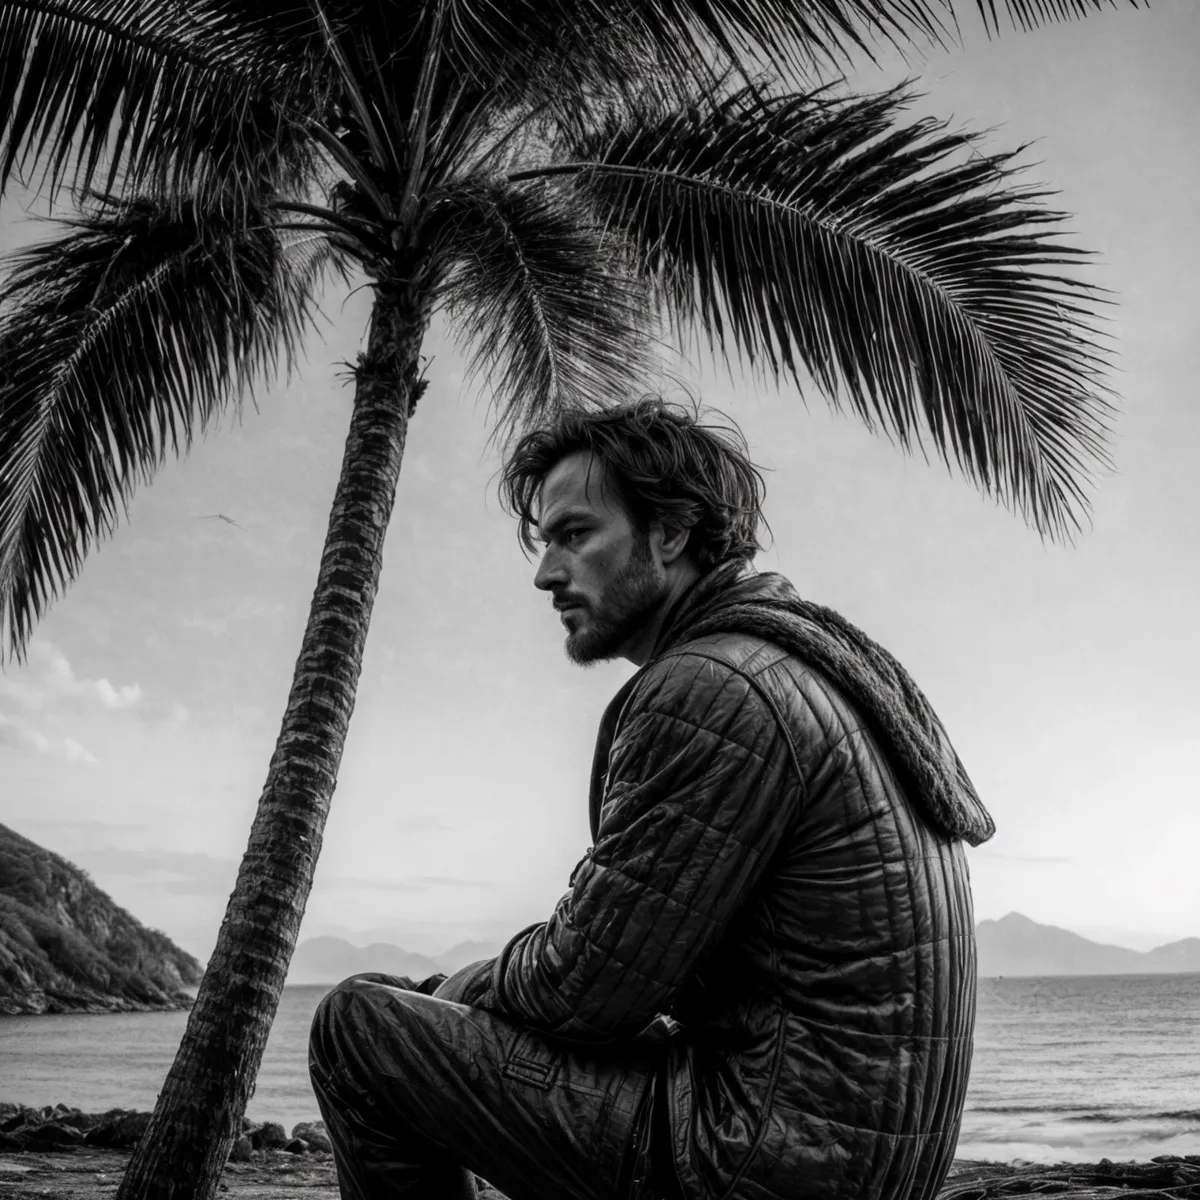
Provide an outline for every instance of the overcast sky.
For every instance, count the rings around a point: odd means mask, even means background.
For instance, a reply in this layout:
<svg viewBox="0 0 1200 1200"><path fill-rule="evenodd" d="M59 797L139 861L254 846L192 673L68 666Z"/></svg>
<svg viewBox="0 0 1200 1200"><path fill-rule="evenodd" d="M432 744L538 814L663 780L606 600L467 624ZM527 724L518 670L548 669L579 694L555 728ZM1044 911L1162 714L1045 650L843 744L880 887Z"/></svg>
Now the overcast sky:
<svg viewBox="0 0 1200 1200"><path fill-rule="evenodd" d="M1200 784L1200 636L1194 614L1200 579L1197 371L1200 366L1200 172L1195 115L1200 109L1200 7L1191 0L1156 0L1152 12L1122 12L990 44L969 24L966 50L930 56L922 69L923 109L994 131L993 149L1034 141L1034 175L1060 189L1081 244L1098 251L1095 279L1119 296L1113 323L1123 408L1113 448L1117 469L1094 490L1094 527L1074 547L1052 546L945 469L912 459L810 398L692 367L703 400L737 419L767 477L773 545L757 565L786 573L806 597L835 607L903 660L940 712L1000 831L970 858L978 917L1026 916L1132 944L1200 934ZM364 291L328 293L325 337L311 340L309 362L291 384L265 393L135 497L129 519L35 632L27 662L0 675L0 820L85 867L116 900L202 957L211 949L269 760L306 617L350 409L343 364L358 352L370 298ZM356 710L302 937L331 933L434 953L464 938L501 938L548 914L587 844L586 786L596 720L631 668L619 663L584 671L566 662L559 625L496 500L484 387L468 378L448 332L438 324L427 341L430 387L413 421ZM9 207L2 235L6 247L38 234ZM894 81L892 71L861 76L869 88Z"/></svg>

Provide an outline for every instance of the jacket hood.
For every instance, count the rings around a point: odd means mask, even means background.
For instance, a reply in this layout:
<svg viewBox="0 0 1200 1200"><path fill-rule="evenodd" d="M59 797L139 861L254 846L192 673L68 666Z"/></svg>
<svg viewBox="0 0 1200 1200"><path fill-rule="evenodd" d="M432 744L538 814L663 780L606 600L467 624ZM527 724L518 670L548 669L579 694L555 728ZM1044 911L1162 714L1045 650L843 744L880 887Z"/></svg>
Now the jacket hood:
<svg viewBox="0 0 1200 1200"><path fill-rule="evenodd" d="M803 600L784 576L774 573L757 573L741 562L722 564L696 582L668 616L652 657L693 640L719 633L741 633L763 638L822 672L859 707L875 735L881 739L910 785L906 792L925 818L941 832L977 845L992 837L996 826L978 796L939 719L909 674L889 653L833 610Z"/></svg>

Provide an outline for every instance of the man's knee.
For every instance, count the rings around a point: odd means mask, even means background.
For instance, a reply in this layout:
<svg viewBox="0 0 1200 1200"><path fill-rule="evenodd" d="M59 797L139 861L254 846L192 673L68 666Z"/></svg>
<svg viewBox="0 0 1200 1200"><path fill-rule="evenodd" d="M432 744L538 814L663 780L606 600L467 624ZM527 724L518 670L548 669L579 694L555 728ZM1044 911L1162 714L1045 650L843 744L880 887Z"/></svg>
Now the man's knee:
<svg viewBox="0 0 1200 1200"><path fill-rule="evenodd" d="M416 1121L419 1107L428 1108L431 1096L465 1078L477 1079L482 1048L478 1017L463 1020L461 1007L400 986L390 976L358 975L341 982L321 999L314 1014L309 1039L309 1075L319 1100L353 1109L371 1110L385 1094L389 1105Z"/></svg>
<svg viewBox="0 0 1200 1200"><path fill-rule="evenodd" d="M344 1057L347 1041L354 1041L363 1027L363 1011L377 1005L380 985L395 986L397 981L391 977L376 973L364 973L347 978L330 990L319 1002L310 1027L309 1048L310 1071L324 1068L326 1072L333 1063Z"/></svg>

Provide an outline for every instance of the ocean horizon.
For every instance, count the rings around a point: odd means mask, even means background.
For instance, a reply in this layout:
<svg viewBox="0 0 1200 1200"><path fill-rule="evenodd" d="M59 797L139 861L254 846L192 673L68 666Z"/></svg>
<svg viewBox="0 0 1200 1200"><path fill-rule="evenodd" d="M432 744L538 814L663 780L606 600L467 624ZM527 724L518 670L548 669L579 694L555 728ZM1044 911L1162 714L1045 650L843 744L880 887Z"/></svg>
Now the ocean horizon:
<svg viewBox="0 0 1200 1200"><path fill-rule="evenodd" d="M974 1058L957 1157L970 1160L1043 1162L1148 1159L1165 1154L1200 1154L1200 974L1132 976L1011 977L979 979ZM39 1106L62 1103L89 1111L152 1107L188 1020L185 1012L0 1017L0 1100ZM247 1114L253 1120L275 1120L288 1127L319 1115L307 1076L306 1045L310 1021L327 985L285 987Z"/></svg>

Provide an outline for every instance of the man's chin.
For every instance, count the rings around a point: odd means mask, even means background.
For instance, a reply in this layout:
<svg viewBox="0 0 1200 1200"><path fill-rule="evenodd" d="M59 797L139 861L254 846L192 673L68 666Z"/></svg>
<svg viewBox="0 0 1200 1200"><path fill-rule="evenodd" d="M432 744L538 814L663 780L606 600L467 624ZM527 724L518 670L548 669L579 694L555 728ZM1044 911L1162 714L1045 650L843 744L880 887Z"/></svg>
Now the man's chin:
<svg viewBox="0 0 1200 1200"><path fill-rule="evenodd" d="M604 661L609 661L619 656L619 647L614 647L607 642L589 636L587 631L577 631L568 635L564 644L564 649L570 661L576 665L588 667Z"/></svg>

